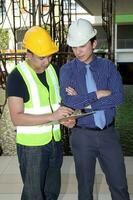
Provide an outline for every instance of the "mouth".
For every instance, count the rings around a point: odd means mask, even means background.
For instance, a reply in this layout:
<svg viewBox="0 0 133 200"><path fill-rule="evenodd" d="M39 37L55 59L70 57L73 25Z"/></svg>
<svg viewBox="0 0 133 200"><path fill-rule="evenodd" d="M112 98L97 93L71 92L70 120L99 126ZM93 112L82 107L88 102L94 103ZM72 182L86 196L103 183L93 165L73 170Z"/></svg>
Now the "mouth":
<svg viewBox="0 0 133 200"><path fill-rule="evenodd" d="M42 62L41 67L48 67L49 63L50 62L45 63L47 62L43 63Z"/></svg>
<svg viewBox="0 0 133 200"><path fill-rule="evenodd" d="M78 56L78 59L82 60L84 57L85 56Z"/></svg>

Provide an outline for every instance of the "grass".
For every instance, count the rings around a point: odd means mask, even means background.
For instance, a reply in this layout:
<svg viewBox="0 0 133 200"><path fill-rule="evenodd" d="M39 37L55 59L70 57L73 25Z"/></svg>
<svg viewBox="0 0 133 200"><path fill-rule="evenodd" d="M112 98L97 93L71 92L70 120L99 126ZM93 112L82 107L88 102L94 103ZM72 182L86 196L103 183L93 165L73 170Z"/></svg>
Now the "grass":
<svg viewBox="0 0 133 200"><path fill-rule="evenodd" d="M125 157L126 156L133 156L133 85L125 85L124 88L125 102L123 105L119 106L117 110L116 121L116 126L120 134L120 140ZM69 138L69 134L67 130L64 129L63 132L64 132L63 136L64 150L64 154L66 155L70 154L69 141L68 143ZM5 95L3 90L0 90L0 104L3 104Z"/></svg>
<svg viewBox="0 0 133 200"><path fill-rule="evenodd" d="M116 126L120 134L120 140L125 157L126 156L133 156L133 85L125 85L124 88L124 92L125 100L124 104L119 107L118 107L117 111L116 122Z"/></svg>

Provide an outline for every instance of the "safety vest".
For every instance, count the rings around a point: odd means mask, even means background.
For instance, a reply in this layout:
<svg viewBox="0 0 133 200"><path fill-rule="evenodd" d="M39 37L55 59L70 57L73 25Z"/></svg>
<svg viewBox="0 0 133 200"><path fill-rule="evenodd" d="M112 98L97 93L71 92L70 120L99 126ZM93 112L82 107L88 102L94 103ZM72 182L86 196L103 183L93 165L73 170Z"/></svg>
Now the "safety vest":
<svg viewBox="0 0 133 200"><path fill-rule="evenodd" d="M50 64L46 70L46 79L49 86L49 92L47 89L41 82L37 76L37 75L33 69L29 66L28 65L26 61L23 62L18 64L17 67L27 86L29 94L29 101L25 103L24 104L24 113L32 114L37 115L42 114L46 114L51 113L59 108L60 99L59 90L59 85L57 76L54 69L52 65ZM30 146L39 146L47 144L51 141L53 137L55 141L60 141L61 137L60 129L60 125L58 124L52 125L54 124L41 124L43 125L27 126L19 126L17 127L17 131L16 142L23 145Z"/></svg>

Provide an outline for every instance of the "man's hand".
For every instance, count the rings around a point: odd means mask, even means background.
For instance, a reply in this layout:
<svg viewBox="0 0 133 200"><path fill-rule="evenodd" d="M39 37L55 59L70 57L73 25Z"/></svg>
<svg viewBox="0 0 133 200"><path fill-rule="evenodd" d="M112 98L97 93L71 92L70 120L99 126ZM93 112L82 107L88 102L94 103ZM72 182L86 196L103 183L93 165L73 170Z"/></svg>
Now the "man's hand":
<svg viewBox="0 0 133 200"><path fill-rule="evenodd" d="M77 93L74 88L70 87L67 87L66 90L67 94L71 96L73 96L77 95Z"/></svg>
<svg viewBox="0 0 133 200"><path fill-rule="evenodd" d="M57 121L62 119L62 118L70 116L70 115L75 111L70 108L63 106L62 106L60 107L54 112L53 111L52 117L52 121Z"/></svg>
<svg viewBox="0 0 133 200"><path fill-rule="evenodd" d="M97 99L99 99L103 97L105 97L111 95L111 91L109 90L98 90L97 92L96 90Z"/></svg>
<svg viewBox="0 0 133 200"><path fill-rule="evenodd" d="M61 120L60 119L60 124L61 124L69 128L73 128L75 125L76 124L76 120L73 118L74 119Z"/></svg>

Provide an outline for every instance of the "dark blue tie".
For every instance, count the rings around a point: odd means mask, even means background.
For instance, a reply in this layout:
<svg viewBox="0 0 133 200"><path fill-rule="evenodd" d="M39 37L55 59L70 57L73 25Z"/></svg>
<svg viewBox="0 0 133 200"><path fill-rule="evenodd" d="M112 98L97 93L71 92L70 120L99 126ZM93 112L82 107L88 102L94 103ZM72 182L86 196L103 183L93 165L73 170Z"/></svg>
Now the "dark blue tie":
<svg viewBox="0 0 133 200"><path fill-rule="evenodd" d="M86 76L86 84L88 93L92 92L97 91L96 84L94 80L93 76L90 70L90 66L88 63L86 66L87 71ZM99 110L101 111L97 111L94 113L94 117L95 125L100 128L103 129L106 123L105 115L103 110Z"/></svg>

